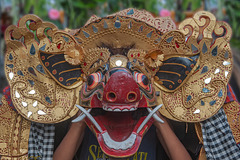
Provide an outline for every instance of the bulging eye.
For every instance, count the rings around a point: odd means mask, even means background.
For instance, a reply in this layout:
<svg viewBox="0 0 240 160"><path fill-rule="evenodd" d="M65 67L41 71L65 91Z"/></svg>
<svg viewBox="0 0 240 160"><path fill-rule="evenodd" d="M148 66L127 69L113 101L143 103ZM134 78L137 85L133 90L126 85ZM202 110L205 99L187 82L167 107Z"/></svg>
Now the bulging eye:
<svg viewBox="0 0 240 160"><path fill-rule="evenodd" d="M92 73L94 74L90 74L87 79L86 84L87 82L87 89L90 90L96 87L97 85L101 80L101 73Z"/></svg>
<svg viewBox="0 0 240 160"><path fill-rule="evenodd" d="M136 80L138 84L141 84L139 85L145 89L149 89L149 79L146 77L148 76L146 76L142 73L140 73L134 72L134 75Z"/></svg>

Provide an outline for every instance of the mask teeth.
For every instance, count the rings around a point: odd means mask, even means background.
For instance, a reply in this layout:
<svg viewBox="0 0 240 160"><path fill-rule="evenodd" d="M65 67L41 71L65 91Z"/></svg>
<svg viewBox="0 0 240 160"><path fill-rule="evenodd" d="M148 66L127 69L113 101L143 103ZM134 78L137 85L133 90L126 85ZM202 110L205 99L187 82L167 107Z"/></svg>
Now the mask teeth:
<svg viewBox="0 0 240 160"><path fill-rule="evenodd" d="M157 116L155 112L159 110L162 106L164 104L161 104L159 105L152 110L149 108L146 109L150 112L149 113L148 116L147 116L137 130L137 132L138 134L150 119L153 115L153 117L154 119L162 123L164 123L164 121Z"/></svg>
<svg viewBox="0 0 240 160"><path fill-rule="evenodd" d="M79 119L83 119L84 118L80 117L85 115L84 119L86 116L89 118L89 119L95 126L98 130L100 132L102 132L102 130L100 126L89 112L91 111L89 111L90 109L88 111L86 110L82 107L78 105L76 105L83 113L83 115L79 115L79 117L77 117L77 118L72 121L74 121L79 118Z"/></svg>
<svg viewBox="0 0 240 160"><path fill-rule="evenodd" d="M106 106L103 106L103 110L107 111L118 112L123 112L136 111L137 110L137 106L136 108L135 106L130 108L131 109L127 108L115 107L114 108Z"/></svg>
<svg viewBox="0 0 240 160"><path fill-rule="evenodd" d="M74 123L84 120L83 119L87 116L83 113L81 113L78 117L71 121ZM88 109L87 112L90 113L91 109Z"/></svg>

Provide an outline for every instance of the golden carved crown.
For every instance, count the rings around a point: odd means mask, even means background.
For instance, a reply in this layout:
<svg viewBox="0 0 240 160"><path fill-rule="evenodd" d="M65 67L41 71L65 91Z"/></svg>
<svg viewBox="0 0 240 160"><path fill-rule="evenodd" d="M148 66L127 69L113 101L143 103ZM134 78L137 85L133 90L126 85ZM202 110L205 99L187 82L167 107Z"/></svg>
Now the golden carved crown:
<svg viewBox="0 0 240 160"><path fill-rule="evenodd" d="M199 12L192 18L184 20L177 29L175 25L170 18L166 17L155 18L148 12L130 8L106 17L101 18L94 16L81 28L77 30L71 30L61 31L54 25L48 22L43 21L35 15L26 15L19 21L18 26L11 26L6 30L5 37L7 48L5 63L5 70L11 89L11 94L13 102L19 113L29 120L45 123L53 123L65 120L73 116L78 111L74 106L79 100L78 94L85 76L95 71L101 66L107 63L112 67L126 67L126 63L130 62L150 78L153 78L155 89L159 91L161 96L158 99L158 103L164 103L161 113L173 119L190 122L201 121L208 118L218 111L224 102L226 95L226 86L231 74L232 66L232 58L229 43L231 35L231 29L227 23L223 22L218 22L215 17L211 13L203 11ZM113 54L111 50L106 44L115 50L132 46L124 53L120 54ZM182 63L178 62L179 57Z"/></svg>
<svg viewBox="0 0 240 160"><path fill-rule="evenodd" d="M88 21L84 27L74 34L74 36L84 49L85 52L83 61L82 66L84 73L88 74L92 72L100 65L102 65L107 62L112 55L111 54L108 49L99 47L102 44L107 44L116 49L126 47L124 46L134 45L134 49L130 49L128 53L125 53L126 59L131 61L137 59L146 64L151 68L157 68L162 64L161 61L163 61L164 57L162 52L158 52L157 48L159 48L158 42L159 43L163 34L171 30L175 29L175 25L170 18L166 17L159 18L155 18L149 13L145 11L141 11L133 9L128 9L106 17L105 18L93 17ZM116 62L112 62L119 59L115 58L110 58L111 64ZM156 72L145 73L150 77Z"/></svg>

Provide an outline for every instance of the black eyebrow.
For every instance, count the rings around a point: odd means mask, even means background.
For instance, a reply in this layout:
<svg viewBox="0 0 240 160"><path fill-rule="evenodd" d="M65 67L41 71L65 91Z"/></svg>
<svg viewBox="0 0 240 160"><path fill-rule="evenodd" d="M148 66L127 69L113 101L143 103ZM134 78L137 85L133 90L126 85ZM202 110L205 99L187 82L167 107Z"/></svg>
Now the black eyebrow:
<svg viewBox="0 0 240 160"><path fill-rule="evenodd" d="M135 44L134 43L127 46L123 46L120 48L114 47L113 44L110 44L102 43L97 47L104 48L108 48L110 53L111 53L111 57L113 55L122 55L127 56L128 53L130 49L131 49L135 48Z"/></svg>

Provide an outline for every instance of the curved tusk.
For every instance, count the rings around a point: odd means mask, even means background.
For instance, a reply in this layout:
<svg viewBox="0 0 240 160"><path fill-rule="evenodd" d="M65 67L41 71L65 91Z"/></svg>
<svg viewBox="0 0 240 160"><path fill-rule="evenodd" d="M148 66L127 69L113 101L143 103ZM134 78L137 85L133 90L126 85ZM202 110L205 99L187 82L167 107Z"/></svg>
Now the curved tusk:
<svg viewBox="0 0 240 160"><path fill-rule="evenodd" d="M101 133L102 131L102 130L98 123L96 121L88 111L87 111L82 107L78 105L76 105L89 119Z"/></svg>
<svg viewBox="0 0 240 160"><path fill-rule="evenodd" d="M87 116L83 113L81 113L78 117L71 121L74 123L84 120L83 119ZM90 113L91 109L88 109L87 112Z"/></svg>
<svg viewBox="0 0 240 160"><path fill-rule="evenodd" d="M155 113L157 110L161 108L163 104L161 104L157 106L151 111L150 109L150 112L147 117L146 117L142 123L139 127L137 131L138 134L149 120ZM164 121L159 118L163 123Z"/></svg>
<svg viewBox="0 0 240 160"><path fill-rule="evenodd" d="M153 115L153 118L157 121L161 123L165 123L164 122L155 112ZM146 109L150 112L149 113L153 111L149 108Z"/></svg>

